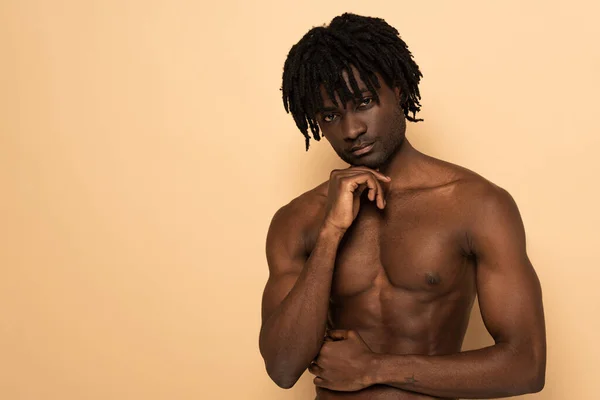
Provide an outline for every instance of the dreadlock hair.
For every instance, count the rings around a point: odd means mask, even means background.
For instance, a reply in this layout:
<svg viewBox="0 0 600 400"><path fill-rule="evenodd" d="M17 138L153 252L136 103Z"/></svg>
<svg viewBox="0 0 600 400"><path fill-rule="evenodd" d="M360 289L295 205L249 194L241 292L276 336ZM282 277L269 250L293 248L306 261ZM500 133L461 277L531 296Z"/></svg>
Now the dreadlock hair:
<svg viewBox="0 0 600 400"><path fill-rule="evenodd" d="M351 65L357 70L362 80L373 94L374 100L379 103L376 88L380 88L380 84L375 73L379 73L390 88L399 87L401 91L401 106L407 119L412 122L423 121L415 117L420 108L420 95L418 84L422 75L404 41L400 38L397 30L382 19L347 13L334 18L328 26L315 27L308 31L299 42L291 48L284 65L282 91L284 106L287 113L291 113L297 126L306 138L306 151L308 151L310 138L308 132L309 126L315 140L320 141L319 127L315 118L318 111L324 105L319 88L322 84L327 94L338 107L335 92L343 103L360 98L360 90L351 69ZM342 75L343 70L348 73L350 89L347 85Z"/></svg>

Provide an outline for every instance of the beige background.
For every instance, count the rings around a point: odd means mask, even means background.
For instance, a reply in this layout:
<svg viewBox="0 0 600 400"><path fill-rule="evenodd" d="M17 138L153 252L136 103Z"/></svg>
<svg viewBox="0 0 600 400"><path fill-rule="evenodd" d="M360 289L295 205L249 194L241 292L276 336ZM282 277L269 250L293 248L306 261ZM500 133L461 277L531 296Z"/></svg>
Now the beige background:
<svg viewBox="0 0 600 400"><path fill-rule="evenodd" d="M401 31L422 70L423 123L409 126L409 137L421 151L471 168L510 191L520 207L527 229L529 253L543 284L548 336L547 386L542 393L523 398L543 400L598 399L599 263L599 125L597 114L600 85L599 7L595 1L419 1L218 1L207 5L200 1L76 1L0 0L0 398L8 400L61 399L312 399L310 376L305 376L290 392L279 389L267 377L258 350L261 294L267 275L263 241L272 215L283 203L326 179L331 169L344 166L325 142L312 142L313 148L305 154L303 138L283 109L279 89L284 58L292 45L312 26L323 24L345 10L384 18ZM468 349L491 343L476 313L465 342Z"/></svg>

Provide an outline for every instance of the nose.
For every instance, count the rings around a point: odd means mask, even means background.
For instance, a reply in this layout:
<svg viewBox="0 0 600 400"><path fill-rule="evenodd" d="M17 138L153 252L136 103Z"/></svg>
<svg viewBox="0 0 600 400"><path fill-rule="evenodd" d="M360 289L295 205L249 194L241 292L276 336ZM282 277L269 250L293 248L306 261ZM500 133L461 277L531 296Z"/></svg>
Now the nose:
<svg viewBox="0 0 600 400"><path fill-rule="evenodd" d="M355 140L357 138L366 132L367 128L365 123L359 116L352 112L347 112L343 119L343 129L344 139L351 141Z"/></svg>

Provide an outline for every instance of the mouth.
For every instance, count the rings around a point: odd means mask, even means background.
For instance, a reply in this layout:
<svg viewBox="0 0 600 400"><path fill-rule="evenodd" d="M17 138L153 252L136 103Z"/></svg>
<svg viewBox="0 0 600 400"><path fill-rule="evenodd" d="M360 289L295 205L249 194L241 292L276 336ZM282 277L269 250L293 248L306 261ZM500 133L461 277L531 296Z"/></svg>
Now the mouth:
<svg viewBox="0 0 600 400"><path fill-rule="evenodd" d="M371 143L371 144L360 146L362 147L354 148L351 151L351 152L354 156L358 156L363 155L369 152L373 148L374 144L375 143Z"/></svg>

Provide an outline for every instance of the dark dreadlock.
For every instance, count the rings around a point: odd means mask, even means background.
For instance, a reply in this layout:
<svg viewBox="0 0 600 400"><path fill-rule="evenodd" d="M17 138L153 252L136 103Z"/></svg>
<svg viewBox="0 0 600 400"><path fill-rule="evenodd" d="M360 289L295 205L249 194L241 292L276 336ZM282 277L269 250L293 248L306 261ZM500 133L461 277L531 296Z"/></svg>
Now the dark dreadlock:
<svg viewBox="0 0 600 400"><path fill-rule="evenodd" d="M373 95L375 102L380 102L375 88L381 88L375 73L381 75L389 87L399 87L401 91L401 106L407 119L413 122L422 121L416 118L416 114L420 109L418 84L422 75L405 43L398 35L398 31L382 19L346 13L333 19L329 26L315 27L308 31L300 41L291 48L284 65L282 91L285 111L292 114L297 126L305 137L308 152L310 138L308 134L309 126L315 140L320 141L319 128L315 119L318 109L324 105L319 88L321 84L336 106L339 106L334 94L337 93L343 103L360 98L360 91L356 80L351 72L351 66L354 66ZM350 88L347 87L342 75L343 70L348 72Z"/></svg>

